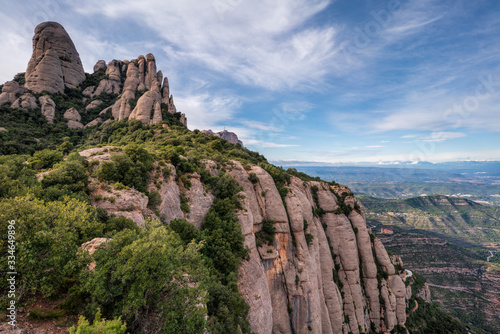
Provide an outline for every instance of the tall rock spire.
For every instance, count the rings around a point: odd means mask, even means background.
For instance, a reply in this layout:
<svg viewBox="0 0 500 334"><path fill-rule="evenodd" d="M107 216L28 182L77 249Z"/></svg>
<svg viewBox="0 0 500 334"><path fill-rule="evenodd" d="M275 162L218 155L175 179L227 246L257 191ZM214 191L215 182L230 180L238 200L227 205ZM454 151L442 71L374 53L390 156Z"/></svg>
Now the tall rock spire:
<svg viewBox="0 0 500 334"><path fill-rule="evenodd" d="M59 23L53 22L45 22L38 25L35 29L35 34L33 38L33 52L26 71L26 88L38 92L45 90L51 93L55 93L64 91L65 87L75 88L85 79L85 75L79 55L71 39L65 30Z"/></svg>

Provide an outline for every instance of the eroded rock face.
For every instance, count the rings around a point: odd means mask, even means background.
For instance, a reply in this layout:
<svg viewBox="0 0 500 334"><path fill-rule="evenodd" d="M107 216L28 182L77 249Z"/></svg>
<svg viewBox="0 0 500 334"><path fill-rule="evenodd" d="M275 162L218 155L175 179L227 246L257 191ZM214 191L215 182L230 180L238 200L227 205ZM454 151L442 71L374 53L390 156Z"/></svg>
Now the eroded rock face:
<svg viewBox="0 0 500 334"><path fill-rule="evenodd" d="M242 147L243 145L242 141L238 139L237 135L233 132L230 132L226 130L221 131L216 133L209 129L210 130L202 130L203 133L216 136L229 142L235 144L240 144Z"/></svg>
<svg viewBox="0 0 500 334"><path fill-rule="evenodd" d="M71 108L67 110L66 111L63 116L66 120L68 120L67 124L69 128L83 128L83 124L81 122L80 124L81 117L77 110L75 108Z"/></svg>
<svg viewBox="0 0 500 334"><path fill-rule="evenodd" d="M46 118L49 123L53 123L53 122L55 115L55 109L56 105L54 101L48 96L42 96L38 98L41 106L41 111L42 113Z"/></svg>
<svg viewBox="0 0 500 334"><path fill-rule="evenodd" d="M338 206L334 192L350 191L346 188L331 190L328 184L320 182L305 182L293 176L286 196L282 199L271 176L259 166L252 166L250 170L245 170L237 161L227 171L243 188L242 209L238 215L250 259L241 264L238 287L250 307L249 318L252 329L255 333L367 333L374 324L378 331L390 331L397 325L403 325L406 319L406 288L400 276L395 274L390 258L379 240L371 236L363 214L352 210L349 216L336 213ZM276 231L274 245L256 246L255 233L261 229L263 219L273 220ZM319 205L325 213L319 217L312 214L316 204L311 190L316 185ZM377 275L377 261L387 274L387 280ZM354 208L356 200L348 196L344 202ZM249 173L256 173L258 183L249 182Z"/></svg>
<svg viewBox="0 0 500 334"><path fill-rule="evenodd" d="M38 25L35 29L35 34L33 38L33 52L26 71L26 88L36 92L40 92L45 90L51 93L63 92L65 87L76 88L85 79L85 75L79 55L71 39L63 27L59 24L55 22L45 22Z"/></svg>
<svg viewBox="0 0 500 334"><path fill-rule="evenodd" d="M4 84L2 91L0 95L0 105L2 105L6 103L12 103L16 101L17 97L19 94L23 94L26 90L23 86L20 86L18 82L14 81L9 81Z"/></svg>
<svg viewBox="0 0 500 334"><path fill-rule="evenodd" d="M14 108L31 109L35 109L37 106L37 99L30 93L26 93L22 95L12 103L11 107Z"/></svg>

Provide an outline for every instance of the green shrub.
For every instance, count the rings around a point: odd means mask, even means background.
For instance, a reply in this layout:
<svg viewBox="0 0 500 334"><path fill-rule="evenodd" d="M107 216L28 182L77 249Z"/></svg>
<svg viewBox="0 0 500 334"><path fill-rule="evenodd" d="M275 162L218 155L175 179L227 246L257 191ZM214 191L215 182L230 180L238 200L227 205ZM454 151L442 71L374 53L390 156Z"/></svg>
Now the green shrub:
<svg viewBox="0 0 500 334"><path fill-rule="evenodd" d="M103 162L98 170L98 177L104 180L123 183L121 184L132 187L133 187L142 192L146 191L147 185L149 181L149 169L145 165L152 166L152 164L146 160L146 165L139 161L134 162L130 157L125 154L117 154L111 156L111 161L107 162Z"/></svg>
<svg viewBox="0 0 500 334"><path fill-rule="evenodd" d="M255 173L251 173L250 172L249 177L248 179L254 184L258 183L259 181L259 180L256 174Z"/></svg>
<svg viewBox="0 0 500 334"><path fill-rule="evenodd" d="M257 246L260 247L265 243L269 246L273 245L275 239L275 235L276 231L274 225L274 221L268 220L263 220L262 223L262 229L255 233L256 241Z"/></svg>
<svg viewBox="0 0 500 334"><path fill-rule="evenodd" d="M105 220L104 233L107 235L111 236L117 233L126 229L137 231L140 229L132 219L121 216L119 217L110 217Z"/></svg>
<svg viewBox="0 0 500 334"><path fill-rule="evenodd" d="M156 209L161 205L162 201L161 195L157 192L158 191L153 190L148 193L148 208L155 210Z"/></svg>
<svg viewBox="0 0 500 334"><path fill-rule="evenodd" d="M40 309L36 308L29 312L28 317L31 320L43 320L58 319L64 315L64 311L62 310L52 310L44 311Z"/></svg>
<svg viewBox="0 0 500 334"><path fill-rule="evenodd" d="M42 179L41 184L43 189L43 193L42 197L47 200L61 200L65 195L87 201L89 196L86 193L86 188L89 183L88 176L85 168L82 163L76 160L71 161L67 161L61 164L54 170L48 174Z"/></svg>
<svg viewBox="0 0 500 334"><path fill-rule="evenodd" d="M126 324L123 323L120 318L112 320L101 319L101 314L99 309L95 315L94 320L92 325L90 325L88 320L84 316L80 316L77 326L72 326L69 330L69 334L125 334L127 329Z"/></svg>
<svg viewBox="0 0 500 334"><path fill-rule="evenodd" d="M201 234L199 230L195 226L184 219L175 219L170 222L170 226L181 238L185 244L187 244L194 240L195 242L199 242L201 239Z"/></svg>
<svg viewBox="0 0 500 334"><path fill-rule="evenodd" d="M77 254L81 244L103 234L104 225L96 219L95 209L88 204L77 200L67 198L63 201L45 202L31 196L3 199L0 203L0 221L6 222L10 220L15 220L16 234L16 250L17 258L16 267L18 274L16 283L19 288L17 292L17 297L22 300L31 294L40 294L46 297L54 296L64 291L80 270L86 266L85 259L79 258ZM7 242L4 238L0 243L0 267L7 268ZM0 235L7 235L7 224L0 224ZM5 290L7 282L3 279L0 283L0 292ZM0 295L0 301L6 301L7 293Z"/></svg>
<svg viewBox="0 0 500 334"><path fill-rule="evenodd" d="M202 245L190 243L186 246L175 233L163 226L153 226L147 224L139 233L127 230L117 233L105 248L98 250L94 255L96 266L93 272L85 271L82 278L86 292L92 296L87 308L87 314L93 314L100 308L107 317L121 316L127 323L131 332L199 333L207 326L205 319L206 309L202 306L206 301L206 280L209 276L202 256L199 251ZM152 315L158 320L153 323L149 320Z"/></svg>
<svg viewBox="0 0 500 334"><path fill-rule="evenodd" d="M59 162L63 160L63 153L59 151L55 150L43 149L45 150L38 151L34 153L33 157L29 159L29 163L36 169L43 169L50 168Z"/></svg>

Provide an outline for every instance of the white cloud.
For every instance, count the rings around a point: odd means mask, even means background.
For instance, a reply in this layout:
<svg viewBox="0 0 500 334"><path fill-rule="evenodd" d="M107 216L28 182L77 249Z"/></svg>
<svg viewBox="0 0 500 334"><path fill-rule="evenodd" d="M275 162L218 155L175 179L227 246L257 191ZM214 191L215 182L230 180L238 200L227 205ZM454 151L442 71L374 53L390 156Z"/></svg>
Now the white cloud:
<svg viewBox="0 0 500 334"><path fill-rule="evenodd" d="M221 96L217 95L213 96L207 93L200 93L202 94L186 95L180 95L175 98L175 103L178 111L185 113L188 118L188 127L191 129L216 129L231 121L240 107L240 102L235 96Z"/></svg>
<svg viewBox="0 0 500 334"><path fill-rule="evenodd" d="M329 72L329 65L333 64L337 48L336 39L336 31L332 26L326 27L303 28L304 24L328 5L329 0L286 0L266 1L262 0L250 1L209 1L181 0L165 2L161 0L149 1L147 5L135 0L112 0L104 2L96 0L90 0L75 5L74 10L89 16L99 14L104 15L112 19L132 19L141 25L149 27L153 31L165 42L164 49L173 65L189 62L195 62L205 67L222 73L244 83L275 90L303 87L318 87ZM221 7L220 3L228 5Z"/></svg>
<svg viewBox="0 0 500 334"><path fill-rule="evenodd" d="M31 37L25 29L23 29L27 23L2 12L0 15L0 20L2 23L2 32L0 35L0 45L2 45L2 52L0 52L0 74L0 84L13 79L15 74L25 71L32 52Z"/></svg>
<svg viewBox="0 0 500 334"><path fill-rule="evenodd" d="M467 134L462 132L432 132L430 135L422 138L420 140L424 141L437 142L443 142L448 140L453 139L461 138L467 136Z"/></svg>
<svg viewBox="0 0 500 334"><path fill-rule="evenodd" d="M287 144L282 144L270 142L267 142L255 139L249 139L244 142L244 145L252 146L257 146L267 148L280 148L295 147L299 145Z"/></svg>
<svg viewBox="0 0 500 334"><path fill-rule="evenodd" d="M242 119L238 121L238 122L250 128L267 131L278 132L280 132L284 130L283 128L279 128L270 124L266 124L262 122L251 120Z"/></svg>

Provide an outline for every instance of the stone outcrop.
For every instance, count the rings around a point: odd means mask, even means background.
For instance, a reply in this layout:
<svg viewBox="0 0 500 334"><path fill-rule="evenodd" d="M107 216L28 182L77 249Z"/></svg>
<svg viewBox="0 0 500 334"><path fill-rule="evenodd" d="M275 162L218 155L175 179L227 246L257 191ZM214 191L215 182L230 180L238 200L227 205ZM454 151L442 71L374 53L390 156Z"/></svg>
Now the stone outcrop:
<svg viewBox="0 0 500 334"><path fill-rule="evenodd" d="M35 109L37 106L37 100L35 96L34 96L30 93L26 93L22 95L12 103L11 107L14 108L20 108L29 110L30 109Z"/></svg>
<svg viewBox="0 0 500 334"><path fill-rule="evenodd" d="M101 60L97 61L93 68L94 73L102 69L106 69L106 64L105 60Z"/></svg>
<svg viewBox="0 0 500 334"><path fill-rule="evenodd" d="M56 105L54 101L48 96L42 96L38 98L41 106L41 111L42 113L46 118L49 123L53 123L53 122L55 115L55 109Z"/></svg>
<svg viewBox="0 0 500 334"><path fill-rule="evenodd" d="M16 100L18 95L25 93L26 89L22 86L20 86L18 82L14 81L7 81L3 86L2 91L0 95L0 105L2 105L6 103L12 103Z"/></svg>
<svg viewBox="0 0 500 334"><path fill-rule="evenodd" d="M97 99L98 100L94 100L87 105L85 109L87 111L88 111L97 107L102 104L102 101Z"/></svg>
<svg viewBox="0 0 500 334"><path fill-rule="evenodd" d="M111 88L114 84L117 88L122 83L123 85L120 96L114 104L112 110L113 118L117 120L127 119L134 119L139 120L147 125L156 124L162 121L162 104L166 111L173 114L177 112L173 101L173 97L168 95L170 91L167 77L164 78L162 72L157 70L155 57L150 53L145 56L140 56L136 59L129 61L113 61L109 63L106 72L110 78L102 81L94 93L90 90L84 93L88 96L94 96L99 95L101 91L112 93L117 91ZM186 126L186 120L185 115L181 114L181 122ZM102 89L99 88L103 85Z"/></svg>
<svg viewBox="0 0 500 334"><path fill-rule="evenodd" d="M85 79L85 75L79 55L71 39L65 30L59 23L53 22L45 22L38 25L35 29L35 34L33 38L33 52L26 71L26 88L36 92L47 91L51 93L63 92L65 87L76 88Z"/></svg>
<svg viewBox="0 0 500 334"><path fill-rule="evenodd" d="M214 132L210 129L208 130L202 130L203 133L216 136L229 142L235 144L239 144L243 147L243 143L242 141L238 139L237 135L233 132L228 132L230 131L225 130L218 132Z"/></svg>
<svg viewBox="0 0 500 334"><path fill-rule="evenodd" d="M88 80L100 79L91 85L80 86L86 78L79 55L71 39L63 27L55 22L43 22L36 27L33 39L33 52L24 75L25 81L24 86L19 84L21 77L17 76L15 80L5 83L0 94L0 105L9 103L11 107L29 109L41 108L43 114L50 123L54 122L56 109L54 100L45 98L38 100L29 91L38 92L45 91L52 94L64 92L66 88L82 88L83 103L88 103L84 111L89 111L99 106L101 100L109 103L104 110L111 109L112 119L117 120L129 119L141 121L145 125L159 124L163 119L162 113L169 113L175 116L183 125L187 127L187 119L185 114L178 113L171 94L168 78L163 76L162 72L157 70L155 55L150 53L132 60L113 60L108 63L99 59L92 69L96 75ZM73 119L68 119L68 125L72 128L79 128L83 127L79 120ZM94 126L101 122L94 119L89 122L90 126ZM108 94L101 99L92 100L102 94Z"/></svg>
<svg viewBox="0 0 500 334"><path fill-rule="evenodd" d="M68 121L67 124L69 128L83 128L83 124L81 122L80 124L81 117L77 110L74 108L70 108L64 113L63 117Z"/></svg>

